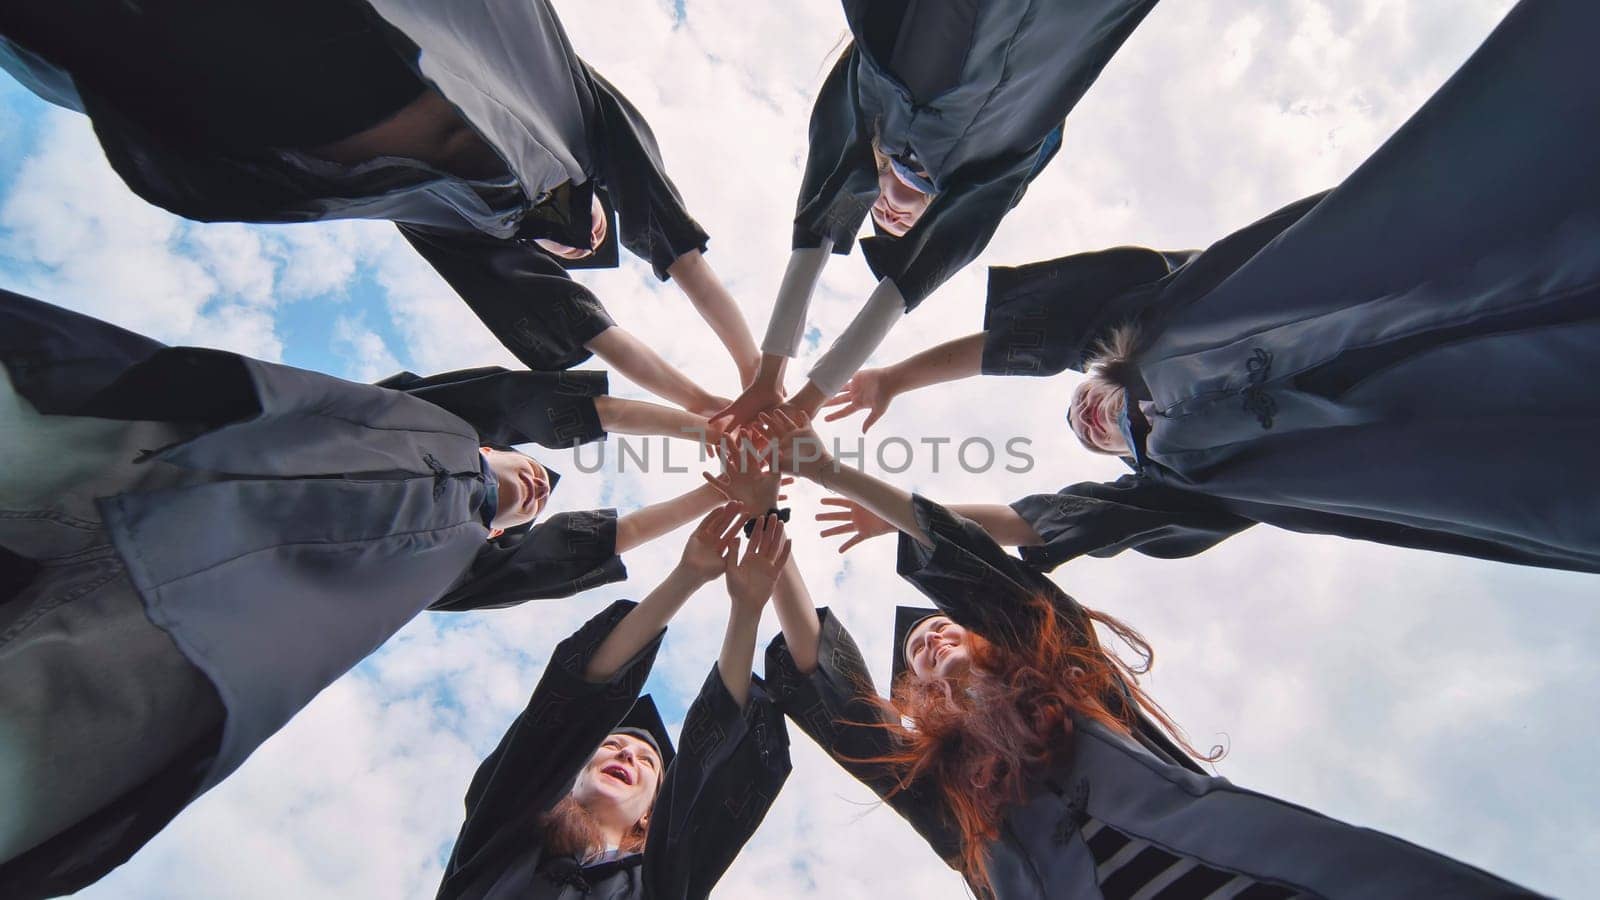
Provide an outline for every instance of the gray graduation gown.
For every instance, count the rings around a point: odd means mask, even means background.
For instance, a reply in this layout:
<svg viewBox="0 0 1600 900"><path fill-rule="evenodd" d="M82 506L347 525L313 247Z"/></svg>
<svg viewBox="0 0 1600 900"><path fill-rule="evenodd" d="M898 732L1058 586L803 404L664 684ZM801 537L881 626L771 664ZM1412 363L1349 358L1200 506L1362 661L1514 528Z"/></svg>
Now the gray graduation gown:
<svg viewBox="0 0 1600 900"><path fill-rule="evenodd" d="M1117 323L1135 321L1142 330L1133 396L1151 404L1150 415L1132 411L1135 474L1109 486L1079 485L1015 504L1049 542L1026 556L1049 566L1079 553L1111 554L1129 546L1160 557L1194 553L1255 522L1550 568L1600 572L1600 482L1588 460L1600 435L1600 250L1600 95L1587 87L1600 6L1580 0L1519 3L1457 74L1354 174L1333 191L1294 204L1194 255L1123 247L991 274L984 372L1039 376L1082 366L1092 345Z"/></svg>
<svg viewBox="0 0 1600 900"><path fill-rule="evenodd" d="M883 150L894 157L912 153L926 169L939 195L917 225L900 239L882 235L862 240L862 250L875 276L893 279L910 309L982 252L1007 212L1020 201L1027 187L1059 149L1063 121L1156 0L1100 0L1052 4L1035 0L886 3L844 0L853 43L831 71L812 110L807 160L797 206L793 247L818 247L828 238L835 253L848 253L879 191L871 142L876 129Z"/></svg>
<svg viewBox="0 0 1600 900"><path fill-rule="evenodd" d="M584 344L613 323L596 296L566 274L568 269L616 267L621 246L649 262L659 279L684 252L706 249L707 237L668 178L651 128L637 108L574 53L550 4L531 0L514 16L517 34L455 33L427 16L452 13L455 3L412 3L404 20L420 44L449 41L459 56L488 56L469 42L487 42L559 79L535 78L534 99L560 96L560 101L520 109L534 117L490 124L472 114L495 99L478 90L469 109L458 78L439 85L508 164L504 177L469 179L406 158L382 157L346 167L304 152L383 122L429 87L427 54L376 15L363 0L173 0L159 4L130 4L107 0L15 0L0 7L1 63L43 98L87 114L110 163L131 190L151 203L192 220L270 223L366 218L391 220L519 360L534 370L566 369L589 358ZM587 248L594 195L599 195L609 221L608 238L591 257L577 262L559 260L533 243L538 237ZM493 88L511 91L518 72ZM561 161L548 166L518 165L531 160ZM379 0L384 11L403 4Z"/></svg>
<svg viewBox="0 0 1600 900"><path fill-rule="evenodd" d="M1138 896L1171 900L1217 896L1256 898L1504 898L1537 896L1487 873L1377 831L1347 824L1209 775L1185 757L1142 715L1129 735L1075 716L1070 763L1036 775L1028 800L1006 813L1000 838L988 846L991 880L998 900L1124 900ZM934 542L929 548L901 534L897 570L951 618L989 640L1004 644L1024 640L1034 625L1016 616L1022 594L1043 592L1073 630L1087 626L1080 606L1044 576L1007 553L977 525L920 496L913 499L918 522ZM850 761L880 755L886 748L886 733L870 725L884 714L866 701L875 690L853 639L831 612L821 610L823 629L817 671L800 675L781 636L767 649L768 684L782 709L846 770L882 796L895 785L886 770ZM959 860L960 844L931 785L915 782L886 801L953 867Z"/></svg>
<svg viewBox="0 0 1600 900"><path fill-rule="evenodd" d="M549 855L539 840L538 819L570 792L578 772L628 712L646 681L662 638L661 634L606 683L589 683L582 674L597 647L635 604L624 600L613 603L558 646L527 705L474 775L465 799L466 815L437 896L442 900L696 900L706 897L767 813L791 770L784 720L758 682L742 710L727 692L715 666L688 711L676 756L663 774L644 851L585 866L570 858Z"/></svg>
<svg viewBox="0 0 1600 900"><path fill-rule="evenodd" d="M109 495L98 502L106 528L147 613L216 689L226 716L213 756L175 761L136 804L136 815L105 833L94 820L8 864L3 876L76 889L126 859L195 797L221 781L316 695L430 604L461 610L557 596L626 576L615 554L614 512L592 513L538 524L505 544L489 544L480 509L485 495L477 427L441 406L409 394L213 350L173 348L94 319L0 290L0 357L17 391L42 413L200 425L198 436L172 446L147 448L142 456L208 474L202 482L167 490ZM492 392L461 409L502 437L557 430L525 403L493 415ZM603 380L586 384L589 394L547 392L545 404L581 420L585 403L594 427L592 394ZM556 378L548 373L500 372L487 383Z"/></svg>

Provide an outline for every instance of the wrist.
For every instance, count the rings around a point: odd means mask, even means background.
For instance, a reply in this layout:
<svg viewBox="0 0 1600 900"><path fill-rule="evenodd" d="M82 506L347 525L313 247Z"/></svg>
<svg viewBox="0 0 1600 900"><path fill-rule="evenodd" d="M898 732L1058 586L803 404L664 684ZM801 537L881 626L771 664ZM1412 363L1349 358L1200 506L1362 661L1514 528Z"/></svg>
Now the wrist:
<svg viewBox="0 0 1600 900"><path fill-rule="evenodd" d="M787 357L771 353L763 353L757 364L753 384L774 389L780 384L788 362Z"/></svg>
<svg viewBox="0 0 1600 900"><path fill-rule="evenodd" d="M690 593L716 579L722 572L705 573L686 561L681 561L678 565L668 576L667 581L673 585Z"/></svg>
<svg viewBox="0 0 1600 900"><path fill-rule="evenodd" d="M789 400L788 404L806 413L808 417L814 418L822 405L828 398L814 382L807 381L803 387Z"/></svg>

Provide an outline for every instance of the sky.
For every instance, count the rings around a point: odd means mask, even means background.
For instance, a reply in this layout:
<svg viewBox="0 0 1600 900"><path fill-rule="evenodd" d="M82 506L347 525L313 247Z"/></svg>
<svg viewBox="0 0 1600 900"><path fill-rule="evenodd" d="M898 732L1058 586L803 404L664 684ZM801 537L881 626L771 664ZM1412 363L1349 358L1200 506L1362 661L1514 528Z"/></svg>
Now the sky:
<svg viewBox="0 0 1600 900"><path fill-rule="evenodd" d="M1069 562L1053 575L1075 597L1137 626L1157 650L1149 688L1198 745L1229 747L1216 772L1236 783L1428 846L1559 897L1585 895L1600 876L1600 786L1593 774L1600 702L1600 583L1592 576L1534 570L1257 527L1192 560L1162 561L1134 555ZM977 262L937 291L889 337L870 364L881 365L981 327L985 266L1017 264L1128 243L1170 249L1202 247L1281 205L1336 183L1382 142L1470 53L1511 5L1507 0L1171 0L1155 7L1068 120L1063 148ZM473 769L525 702L554 644L615 597L642 597L674 564L686 530L628 554L629 581L574 598L476 614L425 614L325 692L226 782L199 800L129 863L79 895L86 898L428 898L435 891ZM363 222L264 227L184 222L137 199L110 171L83 117L52 108L0 76L0 284L176 343L219 347L360 380L514 361L387 224ZM709 258L760 336L784 267L810 103L846 31L839 6L750 0L558 1L574 46L649 117L672 177L711 238ZM1117 477L1122 464L1079 450L1064 424L1071 375L1050 379L975 379L900 398L867 438L869 469L876 445L896 436L922 448L907 471L885 477L944 502L1004 502L1082 480ZM962 897L964 886L903 823L791 728L794 773L764 825L717 889L718 898ZM887 678L892 606L917 597L893 572L893 542L879 538L840 556L811 519L821 493L804 484L793 491L795 553L814 595L850 625L882 684ZM734 367L678 291L631 258L617 271L580 273L617 320L715 392L736 393ZM716 583L700 591L673 623L649 686L677 722L718 652L728 600ZM566 475L551 510L615 506L625 511L693 489L698 473L616 471L615 442L602 472L582 474L568 451L543 456ZM813 306L809 357L843 328L873 286L860 254L832 260ZM936 471L923 437L1029 439L1031 470L967 472L944 452ZM822 427L824 435L855 440L860 418ZM617 377L614 394L644 396ZM777 632L769 612L761 641Z"/></svg>

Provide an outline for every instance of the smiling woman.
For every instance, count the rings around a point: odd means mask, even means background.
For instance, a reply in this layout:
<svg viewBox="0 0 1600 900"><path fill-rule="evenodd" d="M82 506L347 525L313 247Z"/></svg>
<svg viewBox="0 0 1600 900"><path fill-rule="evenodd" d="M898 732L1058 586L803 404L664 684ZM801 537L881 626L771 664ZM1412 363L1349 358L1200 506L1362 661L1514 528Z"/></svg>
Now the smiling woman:
<svg viewBox="0 0 1600 900"><path fill-rule="evenodd" d="M619 900L704 898L760 822L790 772L783 719L749 674L757 621L788 553L781 522L754 529L750 551L738 558L738 508L731 506L710 513L694 531L678 566L642 602L617 601L557 647L528 704L475 774L466 797L466 815L437 896L478 900L573 900L587 895ZM677 753L650 698L638 696L661 643L666 624L696 589L726 572L733 601L723 655L688 710L683 733L696 736Z"/></svg>

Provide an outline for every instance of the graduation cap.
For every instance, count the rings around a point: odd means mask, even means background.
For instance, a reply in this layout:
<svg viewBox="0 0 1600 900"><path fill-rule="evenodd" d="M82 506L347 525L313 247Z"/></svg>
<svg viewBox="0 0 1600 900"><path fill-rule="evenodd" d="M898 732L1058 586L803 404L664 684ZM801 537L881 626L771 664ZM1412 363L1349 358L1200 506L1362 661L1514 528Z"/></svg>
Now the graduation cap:
<svg viewBox="0 0 1600 900"><path fill-rule="evenodd" d="M626 715L611 732L627 734L645 741L655 749L661 760L663 773L675 755L675 750L665 724L651 696L647 694L639 697Z"/></svg>
<svg viewBox="0 0 1600 900"><path fill-rule="evenodd" d="M946 615L940 610L932 607L897 606L894 631L893 657L891 679L896 681L901 674L909 669L909 663L905 651L906 642L912 631L919 624L930 617Z"/></svg>

